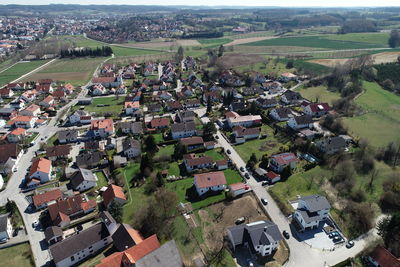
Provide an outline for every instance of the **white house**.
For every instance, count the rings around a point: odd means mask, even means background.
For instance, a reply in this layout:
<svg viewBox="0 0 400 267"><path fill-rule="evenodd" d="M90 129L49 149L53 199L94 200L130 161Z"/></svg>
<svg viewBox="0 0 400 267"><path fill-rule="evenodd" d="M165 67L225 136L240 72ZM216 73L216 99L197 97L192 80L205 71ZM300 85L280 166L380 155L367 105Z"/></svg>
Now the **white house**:
<svg viewBox="0 0 400 267"><path fill-rule="evenodd" d="M171 133L172 139L177 139L189 137L194 136L197 134L196 126L194 122L184 122L182 123L175 123L171 125Z"/></svg>
<svg viewBox="0 0 400 267"><path fill-rule="evenodd" d="M76 124L80 123L82 124L86 124L90 123L92 118L86 111L82 110L76 110L74 113L69 116L69 122L72 124Z"/></svg>
<svg viewBox="0 0 400 267"><path fill-rule="evenodd" d="M280 154L279 154L271 156L270 164L269 165L272 170L278 173L281 173L285 167L290 166L291 169L294 169L298 160L298 158L292 153L282 153Z"/></svg>
<svg viewBox="0 0 400 267"><path fill-rule="evenodd" d="M122 144L123 150L124 155L128 158L133 158L139 156L141 153L141 147L140 142L132 138L126 138L123 142Z"/></svg>
<svg viewBox="0 0 400 267"><path fill-rule="evenodd" d="M33 178L39 179L41 183L43 183L47 182L51 179L52 165L50 160L44 158L40 158L35 160L32 164L30 169L29 176L30 179L35 179Z"/></svg>
<svg viewBox="0 0 400 267"><path fill-rule="evenodd" d="M227 184L224 173L222 171L218 171L216 172L212 172L197 174L194 175L194 184L197 192L199 196L201 196L210 191L214 191L215 192L220 191L225 189Z"/></svg>
<svg viewBox="0 0 400 267"><path fill-rule="evenodd" d="M229 191L232 196L235 197L243 194L252 190L249 185L245 184L241 182L233 184L232 184L228 186Z"/></svg>
<svg viewBox="0 0 400 267"><path fill-rule="evenodd" d="M37 119L36 117L28 116L18 116L13 120L14 122L15 127L27 129L32 128L35 126L35 123Z"/></svg>
<svg viewBox="0 0 400 267"><path fill-rule="evenodd" d="M309 115L303 115L301 116L296 116L289 119L287 123L288 126L293 129L296 130L304 128L311 128L313 125L313 121L311 116Z"/></svg>
<svg viewBox="0 0 400 267"><path fill-rule="evenodd" d="M140 105L139 101L128 101L130 102L126 102L124 103L125 111L126 115L132 115L137 111L140 109Z"/></svg>
<svg viewBox="0 0 400 267"><path fill-rule="evenodd" d="M109 118L110 119L106 119L92 120L91 123L91 129L96 137L98 136L104 138L113 134L114 134L114 129L113 120Z"/></svg>
<svg viewBox="0 0 400 267"><path fill-rule="evenodd" d="M260 134L260 128L246 128L241 126L238 126L234 127L232 132L235 138L235 143L243 143L248 140L258 138Z"/></svg>
<svg viewBox="0 0 400 267"><path fill-rule="evenodd" d="M8 144L0 144L0 164L2 164L2 168L0 168L0 173L3 174L8 174L14 171L18 168L18 164L23 154L23 150L19 148L19 146L15 143L10 143Z"/></svg>
<svg viewBox="0 0 400 267"><path fill-rule="evenodd" d="M266 256L271 255L273 251L277 249L279 243L283 238L277 225L270 221L259 221L251 223L238 225L227 229L227 236L231 247L234 252L237 247L247 247L251 253L255 253L262 256Z"/></svg>
<svg viewBox="0 0 400 267"><path fill-rule="evenodd" d="M194 154L186 154L188 155L184 155L184 162L187 172L191 172L197 169L212 168L214 164L214 159L213 161L212 157L206 156L197 156Z"/></svg>
<svg viewBox="0 0 400 267"><path fill-rule="evenodd" d="M7 140L11 143L17 143L23 140L23 139L26 135L26 130L22 128L17 128L13 130L7 135Z"/></svg>
<svg viewBox="0 0 400 267"><path fill-rule="evenodd" d="M106 88L101 84L96 84L92 86L92 88L91 92L92 96L98 96L105 95L106 93Z"/></svg>
<svg viewBox="0 0 400 267"><path fill-rule="evenodd" d="M232 128L236 126L250 127L256 125L261 124L262 119L260 115L251 115L241 116L235 112L230 111L225 114L226 118L226 120L230 128Z"/></svg>
<svg viewBox="0 0 400 267"><path fill-rule="evenodd" d="M70 179L72 187L75 191L83 192L96 186L97 184L97 177L92 171L85 169L81 168L71 176Z"/></svg>
<svg viewBox="0 0 400 267"><path fill-rule="evenodd" d="M320 222L327 219L331 207L325 196L315 195L308 196L299 198L297 204L297 208L293 215L293 217L301 228L302 231L313 228L318 227Z"/></svg>
<svg viewBox="0 0 400 267"><path fill-rule="evenodd" d="M12 236L12 226L11 221L8 215L10 214L7 214L9 213L0 215L0 241L7 240L11 238Z"/></svg>
<svg viewBox="0 0 400 267"><path fill-rule="evenodd" d="M38 116L41 111L39 106L35 104L32 104L26 108L19 113L20 115L25 116Z"/></svg>
<svg viewBox="0 0 400 267"><path fill-rule="evenodd" d="M309 104L304 107L303 110L305 114L314 117L319 117L325 115L330 111L330 107L328 103L311 103L313 104Z"/></svg>

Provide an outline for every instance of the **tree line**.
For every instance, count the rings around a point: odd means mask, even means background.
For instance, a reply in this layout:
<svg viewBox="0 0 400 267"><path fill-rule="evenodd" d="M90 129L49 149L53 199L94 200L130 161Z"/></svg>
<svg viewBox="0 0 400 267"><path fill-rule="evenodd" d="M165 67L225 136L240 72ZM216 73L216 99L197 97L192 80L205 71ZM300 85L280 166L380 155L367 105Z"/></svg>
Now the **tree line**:
<svg viewBox="0 0 400 267"><path fill-rule="evenodd" d="M60 57L63 58L87 57L108 57L112 55L113 53L112 48L108 46L101 46L103 47L76 49L64 49L60 51Z"/></svg>

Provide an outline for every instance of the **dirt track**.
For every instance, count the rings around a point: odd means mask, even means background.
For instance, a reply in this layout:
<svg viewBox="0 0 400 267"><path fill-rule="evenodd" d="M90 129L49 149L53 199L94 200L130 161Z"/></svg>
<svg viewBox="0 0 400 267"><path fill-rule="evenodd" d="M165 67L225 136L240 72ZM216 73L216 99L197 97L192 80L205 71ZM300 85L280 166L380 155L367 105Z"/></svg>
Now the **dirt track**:
<svg viewBox="0 0 400 267"><path fill-rule="evenodd" d="M266 36L262 37L254 37L239 39L234 40L231 42L224 45L225 46L232 46L237 45L250 43L254 42L259 41L270 39L276 38L277 37L269 36Z"/></svg>

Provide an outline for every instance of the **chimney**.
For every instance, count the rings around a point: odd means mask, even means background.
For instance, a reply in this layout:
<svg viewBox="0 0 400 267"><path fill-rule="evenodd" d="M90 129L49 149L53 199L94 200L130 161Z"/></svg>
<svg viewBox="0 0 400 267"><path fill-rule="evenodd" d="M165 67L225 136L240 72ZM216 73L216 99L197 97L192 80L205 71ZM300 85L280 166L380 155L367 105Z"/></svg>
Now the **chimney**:
<svg viewBox="0 0 400 267"><path fill-rule="evenodd" d="M264 232L268 231L267 230L267 226L264 226Z"/></svg>

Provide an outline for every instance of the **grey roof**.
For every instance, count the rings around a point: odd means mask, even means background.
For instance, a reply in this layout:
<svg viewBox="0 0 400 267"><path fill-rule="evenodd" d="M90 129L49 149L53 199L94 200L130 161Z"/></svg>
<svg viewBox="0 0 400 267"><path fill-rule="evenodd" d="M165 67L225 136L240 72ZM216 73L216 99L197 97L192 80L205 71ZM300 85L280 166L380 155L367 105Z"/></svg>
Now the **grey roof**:
<svg viewBox="0 0 400 267"><path fill-rule="evenodd" d="M140 149L141 149L141 145L140 142L132 138L128 138L124 139L122 144L123 148L124 152L125 151L131 148Z"/></svg>
<svg viewBox="0 0 400 267"><path fill-rule="evenodd" d="M317 212L321 210L329 209L332 207L331 206L326 198L326 197L318 195L310 195L312 196L307 196L299 198L299 200L301 200L305 202L308 208L308 211L311 212Z"/></svg>
<svg viewBox="0 0 400 267"><path fill-rule="evenodd" d="M73 115L82 116L87 116L88 114L86 111L82 110L76 110L73 114Z"/></svg>
<svg viewBox="0 0 400 267"><path fill-rule="evenodd" d="M16 108L0 108L0 113L11 113L16 110L14 109Z"/></svg>
<svg viewBox="0 0 400 267"><path fill-rule="evenodd" d="M254 171L257 175L262 176L266 174L267 173L266 170L265 170L262 168L256 168Z"/></svg>
<svg viewBox="0 0 400 267"><path fill-rule="evenodd" d="M120 224L116 231L113 233L112 237L114 244L114 245L118 251L123 251L135 245L136 245L136 243L132 237L129 232L132 228L130 225L126 224Z"/></svg>
<svg viewBox="0 0 400 267"><path fill-rule="evenodd" d="M316 221L320 219L320 217L317 212L310 212L304 209L298 209L297 211L300 213L305 222L305 223L309 224L308 223Z"/></svg>
<svg viewBox="0 0 400 267"><path fill-rule="evenodd" d="M44 232L46 241L49 241L51 238L61 236L63 235L63 231L62 231L61 227L55 226L51 226L47 228L46 229Z"/></svg>
<svg viewBox="0 0 400 267"><path fill-rule="evenodd" d="M70 138L74 139L78 137L78 131L76 130L66 130L62 131L59 131L58 134L58 139L61 140L68 139L72 139Z"/></svg>
<svg viewBox="0 0 400 267"><path fill-rule="evenodd" d="M112 216L108 211L104 211L100 213L100 217L103 223L107 226L113 223L116 223L115 219Z"/></svg>
<svg viewBox="0 0 400 267"><path fill-rule="evenodd" d="M76 157L76 162L77 166L94 166L98 164L102 158L102 153L98 152L92 152L94 153L89 153L81 154Z"/></svg>
<svg viewBox="0 0 400 267"><path fill-rule="evenodd" d="M139 134L143 133L143 126L141 122L133 122L131 125L131 132L134 134Z"/></svg>
<svg viewBox="0 0 400 267"><path fill-rule="evenodd" d="M71 181L71 183L74 189L78 187L83 181L95 182L97 181L97 177L94 175L92 171L86 169L80 168L79 170L72 175L70 179Z"/></svg>
<svg viewBox="0 0 400 267"><path fill-rule="evenodd" d="M258 245L267 245L274 242L277 242L283 239L278 227L276 224L270 221L259 221L253 223L242 225L235 226L227 229L227 231L231 233L233 240L234 245L240 245L246 242L253 244L249 247L254 251L254 247Z"/></svg>
<svg viewBox="0 0 400 267"><path fill-rule="evenodd" d="M287 90L283 95L285 96L288 101L295 100L301 100L302 98L301 94L297 92L289 90Z"/></svg>
<svg viewBox="0 0 400 267"><path fill-rule="evenodd" d="M192 131L196 130L196 126L194 122L186 122L182 123L175 123L171 125L171 132L177 132L188 131Z"/></svg>
<svg viewBox="0 0 400 267"><path fill-rule="evenodd" d="M343 149L347 147L347 144L345 139L340 136L335 136L337 137L327 138L316 143L325 151L328 151L336 149Z"/></svg>
<svg viewBox="0 0 400 267"><path fill-rule="evenodd" d="M72 236L63 240L63 241L57 243L49 247L50 252L55 263L57 263L65 259L70 257L76 253L83 250L109 236L109 233L106 227L103 223L99 223Z"/></svg>
<svg viewBox="0 0 400 267"><path fill-rule="evenodd" d="M276 99L274 98L269 99L265 98L258 98L257 97L256 102L259 104L263 106L277 105L278 103Z"/></svg>
<svg viewBox="0 0 400 267"><path fill-rule="evenodd" d="M275 109L280 118L288 118L290 114L291 116L292 114L292 110L289 108L277 108Z"/></svg>
<svg viewBox="0 0 400 267"><path fill-rule="evenodd" d="M305 124L309 124L313 123L312 117L309 115L304 115L300 116L295 116L294 118L297 124L301 125Z"/></svg>
<svg viewBox="0 0 400 267"><path fill-rule="evenodd" d="M7 220L9 213L5 214L0 215L0 232L4 232L7 231Z"/></svg>
<svg viewBox="0 0 400 267"><path fill-rule="evenodd" d="M179 267L183 266L183 262L178 249L174 240L170 240L157 249L148 254L136 262L136 267L148 267L152 266L163 267Z"/></svg>

